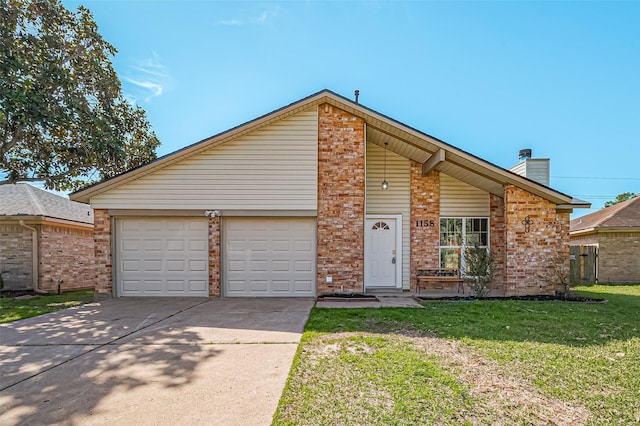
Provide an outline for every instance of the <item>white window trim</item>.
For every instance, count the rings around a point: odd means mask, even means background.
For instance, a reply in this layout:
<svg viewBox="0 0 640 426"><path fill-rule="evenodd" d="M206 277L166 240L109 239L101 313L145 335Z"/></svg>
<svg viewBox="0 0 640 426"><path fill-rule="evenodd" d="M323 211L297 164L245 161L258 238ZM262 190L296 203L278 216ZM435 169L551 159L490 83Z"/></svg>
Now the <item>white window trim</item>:
<svg viewBox="0 0 640 426"><path fill-rule="evenodd" d="M464 277L466 274L466 260L465 251L469 246L466 245L466 221L476 219L487 219L487 245L478 246L482 248L490 249L491 236L490 233L490 218L477 216L470 217L456 216L445 216L439 218L438 226L439 224L438 240L440 243L440 220L445 219L462 219L462 245L458 246L445 246L439 245L438 262L439 266L442 267L441 262L441 249L461 249L460 258L460 275Z"/></svg>

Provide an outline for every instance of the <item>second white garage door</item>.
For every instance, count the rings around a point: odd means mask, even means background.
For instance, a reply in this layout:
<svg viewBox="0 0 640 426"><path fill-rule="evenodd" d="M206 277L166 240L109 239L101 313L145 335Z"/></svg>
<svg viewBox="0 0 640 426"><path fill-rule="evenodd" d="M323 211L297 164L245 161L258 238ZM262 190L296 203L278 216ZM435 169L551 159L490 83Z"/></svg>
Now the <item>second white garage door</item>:
<svg viewBox="0 0 640 426"><path fill-rule="evenodd" d="M224 218L224 251L223 255L224 295L231 297L237 296L264 297L309 297L315 295L315 218L229 218Z"/></svg>

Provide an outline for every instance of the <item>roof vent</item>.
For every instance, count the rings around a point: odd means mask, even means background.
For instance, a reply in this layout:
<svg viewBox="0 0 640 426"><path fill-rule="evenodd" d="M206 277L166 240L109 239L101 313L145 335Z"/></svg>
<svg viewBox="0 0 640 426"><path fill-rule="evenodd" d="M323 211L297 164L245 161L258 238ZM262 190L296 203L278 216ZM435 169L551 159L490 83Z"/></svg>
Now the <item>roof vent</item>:
<svg viewBox="0 0 640 426"><path fill-rule="evenodd" d="M532 150L530 149L521 149L520 151L519 149L519 154L518 156L519 160L528 159L532 158Z"/></svg>
<svg viewBox="0 0 640 426"><path fill-rule="evenodd" d="M355 103L358 103L359 99L359 94L360 92L357 88L355 91L354 89Z"/></svg>

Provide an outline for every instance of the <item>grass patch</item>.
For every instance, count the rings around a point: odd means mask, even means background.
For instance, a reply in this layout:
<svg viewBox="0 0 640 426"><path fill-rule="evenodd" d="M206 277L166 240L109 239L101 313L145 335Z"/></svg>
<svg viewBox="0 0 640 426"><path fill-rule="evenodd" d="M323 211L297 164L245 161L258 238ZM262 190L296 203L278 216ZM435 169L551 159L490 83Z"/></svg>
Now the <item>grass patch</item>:
<svg viewBox="0 0 640 426"><path fill-rule="evenodd" d="M462 424L466 421L476 424L640 424L640 284L620 286L585 286L575 289L585 296L609 299L607 304L510 301L424 302L425 309L384 308L372 309L313 309L273 424Z"/></svg>
<svg viewBox="0 0 640 426"><path fill-rule="evenodd" d="M59 295L40 295L37 299L23 300L16 300L13 298L0 298L0 323L5 323L36 316L76 306L93 301L94 294L94 290L82 290L76 291L66 292Z"/></svg>

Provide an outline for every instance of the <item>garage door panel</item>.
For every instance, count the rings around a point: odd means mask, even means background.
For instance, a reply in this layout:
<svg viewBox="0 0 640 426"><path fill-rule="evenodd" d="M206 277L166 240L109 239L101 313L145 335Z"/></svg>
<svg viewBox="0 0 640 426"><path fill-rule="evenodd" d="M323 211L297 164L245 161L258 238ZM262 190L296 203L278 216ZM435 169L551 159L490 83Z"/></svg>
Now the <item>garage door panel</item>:
<svg viewBox="0 0 640 426"><path fill-rule="evenodd" d="M189 280L189 285L188 287L190 291L203 292L207 292L208 290L207 289L208 281L204 280Z"/></svg>
<svg viewBox="0 0 640 426"><path fill-rule="evenodd" d="M207 270L207 263L209 262L202 260L189 260L188 265L189 265L189 269L188 270L192 272L206 272Z"/></svg>
<svg viewBox="0 0 640 426"><path fill-rule="evenodd" d="M303 240L297 240L294 242L295 246L295 251L298 253L303 252L307 253L313 251L314 245L313 247L313 242L307 240L301 241Z"/></svg>
<svg viewBox="0 0 640 426"><path fill-rule="evenodd" d="M294 264L295 268L295 272L313 272L313 262L309 261L295 261Z"/></svg>
<svg viewBox="0 0 640 426"><path fill-rule="evenodd" d="M223 286L225 296L315 296L315 220L310 218L231 218L224 220Z"/></svg>
<svg viewBox="0 0 640 426"><path fill-rule="evenodd" d="M185 218L127 218L116 220L116 246L120 248L116 256L118 265L116 270L117 292L119 296L193 296L204 297L208 296L208 264L207 223L206 219Z"/></svg>
<svg viewBox="0 0 640 426"><path fill-rule="evenodd" d="M268 272L268 262L266 261L250 261L250 272L254 272L264 273Z"/></svg>
<svg viewBox="0 0 640 426"><path fill-rule="evenodd" d="M207 240L202 239L204 240L192 240L188 241L188 247L189 251L195 251L197 252L207 250L208 248Z"/></svg>
<svg viewBox="0 0 640 426"><path fill-rule="evenodd" d="M303 293L313 291L313 282L308 280L298 280L294 282L294 288L296 292L301 292Z"/></svg>
<svg viewBox="0 0 640 426"><path fill-rule="evenodd" d="M272 271L275 272L290 272L291 268L290 266L290 262L287 260L276 260L272 262Z"/></svg>

